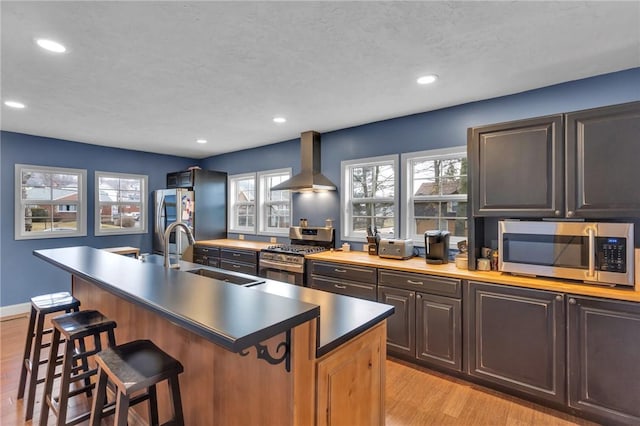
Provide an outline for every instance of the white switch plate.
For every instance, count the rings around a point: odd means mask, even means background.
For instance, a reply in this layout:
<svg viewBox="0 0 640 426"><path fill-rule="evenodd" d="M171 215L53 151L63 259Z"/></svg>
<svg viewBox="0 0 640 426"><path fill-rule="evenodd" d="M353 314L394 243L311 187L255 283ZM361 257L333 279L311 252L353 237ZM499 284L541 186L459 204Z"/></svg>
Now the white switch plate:
<svg viewBox="0 0 640 426"><path fill-rule="evenodd" d="M277 238L275 237L271 237L270 239L270 243L277 243Z"/></svg>
<svg viewBox="0 0 640 426"><path fill-rule="evenodd" d="M239 234L238 238L240 239L238 240L244 240L245 237L244 234Z"/></svg>
<svg viewBox="0 0 640 426"><path fill-rule="evenodd" d="M368 244L363 244L362 249L364 252L368 252Z"/></svg>

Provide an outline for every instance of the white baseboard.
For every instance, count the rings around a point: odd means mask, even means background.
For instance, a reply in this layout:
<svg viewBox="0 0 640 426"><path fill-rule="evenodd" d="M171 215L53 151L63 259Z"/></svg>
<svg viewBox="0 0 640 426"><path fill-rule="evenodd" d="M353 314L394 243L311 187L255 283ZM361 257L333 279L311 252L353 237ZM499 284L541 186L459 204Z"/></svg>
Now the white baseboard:
<svg viewBox="0 0 640 426"><path fill-rule="evenodd" d="M31 304L28 302L25 303L6 306L0 306L0 320L4 320L8 319L12 317L21 316L29 313Z"/></svg>

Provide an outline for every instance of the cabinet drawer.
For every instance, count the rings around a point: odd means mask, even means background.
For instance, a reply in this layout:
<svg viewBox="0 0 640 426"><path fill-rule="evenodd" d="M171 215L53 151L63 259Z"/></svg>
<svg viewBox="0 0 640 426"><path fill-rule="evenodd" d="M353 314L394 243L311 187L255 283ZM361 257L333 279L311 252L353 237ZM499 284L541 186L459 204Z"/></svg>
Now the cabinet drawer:
<svg viewBox="0 0 640 426"><path fill-rule="evenodd" d="M322 262L313 261L311 265L311 274L320 275L365 283L376 284L376 268L350 266L348 265Z"/></svg>
<svg viewBox="0 0 640 426"><path fill-rule="evenodd" d="M253 264L257 264L257 252L251 251L242 251L238 250L220 249L220 255L221 259L225 259L234 262L240 262Z"/></svg>
<svg viewBox="0 0 640 426"><path fill-rule="evenodd" d="M326 291L373 301L377 301L377 286L374 284L369 284L337 280L316 276L312 276L309 285L312 288Z"/></svg>
<svg viewBox="0 0 640 426"><path fill-rule="evenodd" d="M198 256L194 256L193 261L193 263L214 267L219 267L219 265L220 261L218 257Z"/></svg>
<svg viewBox="0 0 640 426"><path fill-rule="evenodd" d="M438 277L429 275L401 272L386 270L378 270L378 281L379 285L383 285L417 291L425 293L451 297L457 298L461 298L461 280L452 278Z"/></svg>
<svg viewBox="0 0 640 426"><path fill-rule="evenodd" d="M220 257L220 249L217 247L199 246L195 246L194 249L194 256Z"/></svg>
<svg viewBox="0 0 640 426"><path fill-rule="evenodd" d="M250 264L225 260L221 259L220 262L220 268L232 271L239 272L251 275L257 275L257 269L255 264Z"/></svg>

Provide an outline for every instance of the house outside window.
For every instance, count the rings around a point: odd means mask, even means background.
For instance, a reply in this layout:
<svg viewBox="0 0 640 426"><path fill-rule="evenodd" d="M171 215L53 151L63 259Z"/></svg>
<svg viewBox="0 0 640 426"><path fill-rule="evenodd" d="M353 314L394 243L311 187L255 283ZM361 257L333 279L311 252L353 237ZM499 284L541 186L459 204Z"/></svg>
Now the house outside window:
<svg viewBox="0 0 640 426"><path fill-rule="evenodd" d="M276 191L271 191L272 187L287 180L291 177L291 169L286 169L274 170L257 173L259 185L259 201L260 211L259 218L260 226L260 234L277 235L275 234L288 235L289 229L291 225L291 198L290 191L286 190Z"/></svg>
<svg viewBox="0 0 640 426"><path fill-rule="evenodd" d="M341 162L341 171L343 186L343 193L341 210L344 239L364 239L369 226L377 229L383 238L394 238L398 230L398 157L394 155L362 159L345 161Z"/></svg>
<svg viewBox="0 0 640 426"><path fill-rule="evenodd" d="M15 240L27 239L86 236L86 170L15 164Z"/></svg>
<svg viewBox="0 0 640 426"><path fill-rule="evenodd" d="M467 177L468 169L465 146L459 147L402 154L403 172L403 204L405 212L403 216L403 234L405 238L413 239L415 245L424 246L424 232L428 230L448 230L451 234L451 242L457 242L467 238L468 233L467 216L467 194L468 190Z"/></svg>
<svg viewBox="0 0 640 426"><path fill-rule="evenodd" d="M104 172L95 172L96 191L95 204L95 235L99 236L121 234L145 233L147 229L147 176L141 175Z"/></svg>
<svg viewBox="0 0 640 426"><path fill-rule="evenodd" d="M229 218L229 231L234 232L255 234L256 230L256 177L255 173L229 176L229 207L230 211Z"/></svg>

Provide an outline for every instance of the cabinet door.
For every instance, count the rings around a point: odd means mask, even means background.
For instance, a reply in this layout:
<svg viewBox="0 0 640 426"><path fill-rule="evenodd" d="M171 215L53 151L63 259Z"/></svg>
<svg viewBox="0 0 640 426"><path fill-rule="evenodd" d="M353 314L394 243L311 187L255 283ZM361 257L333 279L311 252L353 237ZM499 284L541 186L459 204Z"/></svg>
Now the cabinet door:
<svg viewBox="0 0 640 426"><path fill-rule="evenodd" d="M470 176L474 216L556 217L564 215L564 165L563 120L562 114L470 129L468 139L469 164L473 167Z"/></svg>
<svg viewBox="0 0 640 426"><path fill-rule="evenodd" d="M415 357L415 292L409 290L399 289L382 286L378 286L378 301L395 307L395 312L387 320L387 350L389 354L404 355L411 357Z"/></svg>
<svg viewBox="0 0 640 426"><path fill-rule="evenodd" d="M583 297L568 297L569 406L610 419L611 423L632 424L640 424L640 304L636 303L613 301Z"/></svg>
<svg viewBox="0 0 640 426"><path fill-rule="evenodd" d="M317 415L316 426L359 425L383 426L385 422L384 412L385 402L384 390L385 382L385 327L382 323L326 355L317 362L317 387L316 398Z"/></svg>
<svg viewBox="0 0 640 426"><path fill-rule="evenodd" d="M567 166L567 216L596 218L609 217L636 217L640 215L640 192L637 187L640 177L640 102L600 108L568 114L566 122Z"/></svg>
<svg viewBox="0 0 640 426"><path fill-rule="evenodd" d="M468 312L467 332L468 344L468 373L473 376L519 391L556 402L564 403L565 393L565 316L564 297L560 293L473 282L469 282L465 302L465 312Z"/></svg>
<svg viewBox="0 0 640 426"><path fill-rule="evenodd" d="M461 343L462 339L461 324L461 301L456 299L427 294L418 293L416 307L416 330L417 358L446 368L461 371L462 363Z"/></svg>

